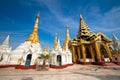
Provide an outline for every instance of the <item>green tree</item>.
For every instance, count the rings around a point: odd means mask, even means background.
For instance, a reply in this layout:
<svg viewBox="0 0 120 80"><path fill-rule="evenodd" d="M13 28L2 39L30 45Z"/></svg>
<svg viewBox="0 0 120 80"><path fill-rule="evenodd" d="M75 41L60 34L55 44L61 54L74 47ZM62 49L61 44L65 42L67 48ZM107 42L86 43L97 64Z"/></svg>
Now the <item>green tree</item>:
<svg viewBox="0 0 120 80"><path fill-rule="evenodd" d="M40 54L40 56L38 58L43 60L43 65L42 63L43 68L45 68L46 62L46 60L50 58L50 55L48 54Z"/></svg>

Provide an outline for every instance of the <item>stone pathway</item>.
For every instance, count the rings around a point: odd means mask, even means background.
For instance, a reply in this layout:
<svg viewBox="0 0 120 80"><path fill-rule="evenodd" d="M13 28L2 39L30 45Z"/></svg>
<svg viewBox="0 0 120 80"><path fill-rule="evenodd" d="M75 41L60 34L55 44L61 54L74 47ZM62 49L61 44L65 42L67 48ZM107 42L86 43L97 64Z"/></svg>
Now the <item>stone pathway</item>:
<svg viewBox="0 0 120 80"><path fill-rule="evenodd" d="M23 70L11 68L1 68L0 71L0 80L120 80L120 66L114 67L108 67L92 66L87 66L77 65L73 65L73 66L63 69L51 69L50 67L49 71L37 71L33 69L27 70Z"/></svg>

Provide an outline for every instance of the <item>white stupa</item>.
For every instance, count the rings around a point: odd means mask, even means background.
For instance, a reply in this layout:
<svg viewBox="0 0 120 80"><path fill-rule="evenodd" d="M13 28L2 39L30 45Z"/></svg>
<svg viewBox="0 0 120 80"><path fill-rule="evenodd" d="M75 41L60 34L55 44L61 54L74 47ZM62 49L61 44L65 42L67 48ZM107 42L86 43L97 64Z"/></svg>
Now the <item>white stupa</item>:
<svg viewBox="0 0 120 80"><path fill-rule="evenodd" d="M40 53L41 55L42 52L38 36L38 26L39 16L40 18L39 14L37 14L36 19L33 30L32 31L32 32L26 41L19 46L14 50L10 53L12 53L11 57L10 64L15 65L26 65L24 66L35 65L36 64L36 60Z"/></svg>
<svg viewBox="0 0 120 80"><path fill-rule="evenodd" d="M10 58L10 54L12 47L9 46L9 35L8 35L2 44L1 46L0 44L0 65L5 65L9 64Z"/></svg>
<svg viewBox="0 0 120 80"><path fill-rule="evenodd" d="M112 35L112 46L115 51L116 51L120 50L120 43L118 38L113 34Z"/></svg>
<svg viewBox="0 0 120 80"><path fill-rule="evenodd" d="M71 49L68 49L69 44L68 46L70 39L69 30L68 29L68 25L66 25L66 37L63 44L62 49L63 51L66 55L67 62L68 64L72 64L72 54L70 50Z"/></svg>
<svg viewBox="0 0 120 80"><path fill-rule="evenodd" d="M54 45L53 49L51 53L51 65L56 66L61 66L69 64L72 64L72 54L68 48L68 43L70 39L69 34L68 28L67 26L66 33L66 38L64 42L63 47L60 46L60 41L58 37L58 35L56 35L54 41Z"/></svg>

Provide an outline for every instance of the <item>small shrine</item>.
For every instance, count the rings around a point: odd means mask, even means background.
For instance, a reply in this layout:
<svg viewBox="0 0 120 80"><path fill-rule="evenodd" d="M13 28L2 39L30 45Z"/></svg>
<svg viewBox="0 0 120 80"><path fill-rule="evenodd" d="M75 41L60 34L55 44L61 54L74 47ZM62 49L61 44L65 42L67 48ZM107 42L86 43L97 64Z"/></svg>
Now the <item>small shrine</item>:
<svg viewBox="0 0 120 80"><path fill-rule="evenodd" d="M51 62L50 60L51 64L51 67L54 68L64 68L65 67L73 65L72 64L72 54L68 48L68 43L70 39L69 33L68 26L66 26L66 38L65 39L62 48L60 45L60 41L58 36L57 33L54 40L54 44L53 49L51 53Z"/></svg>

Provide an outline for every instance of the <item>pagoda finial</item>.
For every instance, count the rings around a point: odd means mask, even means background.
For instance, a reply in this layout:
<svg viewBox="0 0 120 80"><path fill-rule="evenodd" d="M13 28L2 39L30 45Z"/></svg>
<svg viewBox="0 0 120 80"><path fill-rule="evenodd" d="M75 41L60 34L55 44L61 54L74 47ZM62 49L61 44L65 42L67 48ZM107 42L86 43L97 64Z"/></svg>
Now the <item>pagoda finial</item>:
<svg viewBox="0 0 120 80"><path fill-rule="evenodd" d="M66 37L63 44L62 49L65 50L66 50L66 45L67 47L70 40L69 30L68 29L68 25L66 25Z"/></svg>
<svg viewBox="0 0 120 80"><path fill-rule="evenodd" d="M55 50L57 48L58 44L57 38L58 34L56 33L54 40L54 44L53 49Z"/></svg>
<svg viewBox="0 0 120 80"><path fill-rule="evenodd" d="M83 19L82 15L80 13L80 19Z"/></svg>
<svg viewBox="0 0 120 80"><path fill-rule="evenodd" d="M38 32L38 24L40 16L39 13L38 13L36 17L36 19L33 30L32 31L32 32L26 41L29 42L34 43L36 43L34 44L39 43Z"/></svg>
<svg viewBox="0 0 120 80"><path fill-rule="evenodd" d="M80 18L79 29L77 37L79 38L82 37L89 37L93 35L94 34L89 28L83 19L82 15L80 13Z"/></svg>
<svg viewBox="0 0 120 80"><path fill-rule="evenodd" d="M44 51L49 52L49 46L48 48L47 44L45 44Z"/></svg>
<svg viewBox="0 0 120 80"><path fill-rule="evenodd" d="M60 48L60 38L57 34L58 41L57 39L58 45Z"/></svg>
<svg viewBox="0 0 120 80"><path fill-rule="evenodd" d="M69 30L68 29L68 25L66 25L66 39L68 40L69 39L70 40Z"/></svg>

